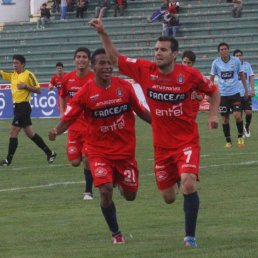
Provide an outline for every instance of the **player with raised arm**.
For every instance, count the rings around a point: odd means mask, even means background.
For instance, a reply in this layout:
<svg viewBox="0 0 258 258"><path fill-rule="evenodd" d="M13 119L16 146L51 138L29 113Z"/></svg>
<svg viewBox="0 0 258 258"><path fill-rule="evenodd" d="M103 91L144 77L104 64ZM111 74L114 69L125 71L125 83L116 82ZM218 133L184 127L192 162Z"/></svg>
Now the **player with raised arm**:
<svg viewBox="0 0 258 258"><path fill-rule="evenodd" d="M234 56L239 58L241 63L241 66L245 75L248 91L248 99L244 99L245 89L242 82L240 76L239 78L241 86L240 89L240 93L242 110L244 111L246 116L245 117L244 135L245 137L249 137L251 136L250 129L250 125L252 117L252 100L251 98L255 96L254 79L254 73L250 64L244 60L242 51L238 49L236 49L233 53Z"/></svg>
<svg viewBox="0 0 258 258"><path fill-rule="evenodd" d="M177 181L182 181L182 189L184 197L185 227L186 232L184 242L186 246L197 246L195 238L195 233L197 218L199 207L199 198L196 189L196 180L199 180L199 163L200 153L198 128L193 115L191 99L191 93L194 88L211 96L211 107L208 122L209 131L218 126L218 119L217 114L219 103L219 93L215 85L203 76L198 70L182 65L175 64L175 60L178 54L178 44L177 40L171 37L159 37L155 46L155 62L124 57L115 48L103 26L102 21L102 14L100 13L99 19L93 19L88 23L95 28L101 39L109 58L114 65L118 66L120 73L124 74L132 78L141 85L144 94L151 111L154 142L155 160L155 174L158 187L164 200L168 205L175 201L178 190Z"/></svg>
<svg viewBox="0 0 258 258"><path fill-rule="evenodd" d="M241 65L240 60L237 58L229 55L229 46L226 42L221 42L217 47L220 57L213 61L210 74L211 74L210 79L213 83L216 74L218 77L218 83L219 89L221 96L220 106L220 110L222 118L222 123L224 135L226 139L226 143L225 148L229 148L234 147L231 140L230 129L230 112L231 108L235 119L238 132L238 147L244 147L243 130L243 122L241 114L242 106L241 108L240 87L240 83L237 76L240 76L242 82L245 90L244 97L246 99L248 98L248 94L246 82L244 74Z"/></svg>
<svg viewBox="0 0 258 258"><path fill-rule="evenodd" d="M62 62L57 62L56 65L56 71L57 73L52 77L48 87L49 91L52 91L54 88L55 87L57 88L58 98L58 109L60 114L60 118L62 115L63 117L64 111L62 106L60 110L60 98L62 83L63 76L67 73L64 72L64 67Z"/></svg>
<svg viewBox="0 0 258 258"><path fill-rule="evenodd" d="M26 136L32 140L36 145L44 151L47 156L48 163L53 163L56 157L56 153L50 150L43 140L33 129L30 114L31 116L31 107L30 105L31 93L41 94L41 90L35 75L31 72L25 69L26 61L25 57L22 55L13 55L13 65L14 71L5 71L1 70L0 75L3 79L11 82L11 88L13 100L14 112L14 118L10 130L9 147L7 156L5 160L0 161L0 166L9 166L11 163L16 150L18 146L18 135L22 128L26 135Z"/></svg>
<svg viewBox="0 0 258 258"><path fill-rule="evenodd" d="M68 131L67 148L67 155L69 160L73 166L78 167L83 161L84 169L84 173L86 185L83 200L93 200L93 194L92 190L93 180L89 165L87 154L87 123L84 118L82 114L74 124L70 127ZM85 84L90 80L94 80L94 73L91 71L89 69L91 54L89 49L85 47L80 47L75 50L74 56L74 63L76 68L77 69L65 75L62 81L62 85L60 95L60 110L64 110L70 106L72 100L75 93Z"/></svg>
<svg viewBox="0 0 258 258"><path fill-rule="evenodd" d="M113 66L105 53L105 49L97 49L92 56L92 68L95 74L95 80L89 81L74 97L70 105L66 110L64 116L55 128L49 132L49 136L50 140L54 140L56 136L62 133L78 119L83 113L87 122L89 134L87 140L88 152L92 174L94 179L94 185L99 188L101 203L100 203L102 212L112 234L112 240L114 244L119 243L125 243L124 238L119 228L116 216L116 209L112 197L114 184L119 184L120 192L125 199L132 202L136 197L138 186L138 170L135 158L135 147L136 143L135 132L135 116L133 111L141 118L150 123L151 119L149 111L144 108L140 103L131 84L117 77L112 77Z"/></svg>

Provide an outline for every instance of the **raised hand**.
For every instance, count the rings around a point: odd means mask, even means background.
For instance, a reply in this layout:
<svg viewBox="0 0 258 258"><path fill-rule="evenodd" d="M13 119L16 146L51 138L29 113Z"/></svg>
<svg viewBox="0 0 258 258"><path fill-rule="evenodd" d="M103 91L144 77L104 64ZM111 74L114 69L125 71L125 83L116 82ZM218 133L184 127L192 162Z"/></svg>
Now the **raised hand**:
<svg viewBox="0 0 258 258"><path fill-rule="evenodd" d="M89 21L88 24L93 27L94 27L95 31L98 33L103 33L104 31L104 27L102 21L103 13L104 9L103 8L100 10L99 17L97 18L95 18Z"/></svg>

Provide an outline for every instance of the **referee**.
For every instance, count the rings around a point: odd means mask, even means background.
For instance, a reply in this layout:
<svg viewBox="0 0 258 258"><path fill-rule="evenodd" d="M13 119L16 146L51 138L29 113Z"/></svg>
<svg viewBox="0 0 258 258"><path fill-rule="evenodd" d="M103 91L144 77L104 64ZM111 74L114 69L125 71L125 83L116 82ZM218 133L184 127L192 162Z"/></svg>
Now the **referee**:
<svg viewBox="0 0 258 258"><path fill-rule="evenodd" d="M22 128L27 136L40 148L44 151L47 156L48 163L54 162L56 155L56 153L50 150L43 140L38 134L34 132L30 116L31 112L31 107L29 102L31 97L31 92L39 94L41 93L40 87L34 74L27 70L25 70L25 66L26 60L24 56L20 55L13 55L13 65L14 71L10 72L0 71L0 75L3 79L11 82L11 89L13 98L14 114L14 118L10 129L10 133L8 154L5 160L0 161L0 166L9 166L11 163L16 150L18 145L18 134Z"/></svg>

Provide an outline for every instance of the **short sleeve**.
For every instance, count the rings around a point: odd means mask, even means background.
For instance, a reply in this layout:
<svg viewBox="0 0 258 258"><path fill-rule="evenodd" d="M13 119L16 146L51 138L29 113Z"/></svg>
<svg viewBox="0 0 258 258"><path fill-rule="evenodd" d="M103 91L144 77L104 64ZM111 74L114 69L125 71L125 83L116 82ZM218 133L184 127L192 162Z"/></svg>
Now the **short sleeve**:
<svg viewBox="0 0 258 258"><path fill-rule="evenodd" d="M210 81L209 79L204 76L203 76L197 69L193 79L196 89L198 92L202 92L209 96L213 95L212 94L218 90L217 86Z"/></svg>
<svg viewBox="0 0 258 258"><path fill-rule="evenodd" d="M2 76L3 80L6 80L11 81L11 78L13 74L13 72L6 72L2 70L0 71Z"/></svg>
<svg viewBox="0 0 258 258"><path fill-rule="evenodd" d="M29 77L28 81L29 79L29 86L37 88L40 88L40 86L34 74L30 72L29 71L28 77Z"/></svg>
<svg viewBox="0 0 258 258"><path fill-rule="evenodd" d="M215 59L212 64L210 74L213 75L217 75L216 61Z"/></svg>
<svg viewBox="0 0 258 258"><path fill-rule="evenodd" d="M119 72L122 74L126 75L131 78L135 80L136 82L141 83L141 78L142 78L144 73L144 69L150 64L152 64L149 61L125 57L126 56L119 56L118 62Z"/></svg>
<svg viewBox="0 0 258 258"><path fill-rule="evenodd" d="M80 116L83 111L83 107L82 98L84 98L82 89L78 91L74 96L71 103L67 105L65 110L64 115L61 119L62 120L69 124L71 124L77 120Z"/></svg>

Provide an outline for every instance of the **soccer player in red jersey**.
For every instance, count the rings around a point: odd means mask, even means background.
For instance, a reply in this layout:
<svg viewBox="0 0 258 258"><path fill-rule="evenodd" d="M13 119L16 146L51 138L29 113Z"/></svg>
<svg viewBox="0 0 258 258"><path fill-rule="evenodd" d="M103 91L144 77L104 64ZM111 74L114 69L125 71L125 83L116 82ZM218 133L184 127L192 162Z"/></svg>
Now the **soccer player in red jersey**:
<svg viewBox="0 0 258 258"><path fill-rule="evenodd" d="M102 21L102 12L100 12L99 18L90 20L89 25L93 26L99 35L105 48L107 54L113 65L118 66L120 73L124 74L132 78L141 85L144 94L151 111L154 142L155 160L155 172L157 184L165 202L169 205L175 201L178 190L177 182L182 180L182 189L184 197L185 225L186 234L184 240L185 246L197 246L195 238L195 233L197 218L199 207L199 198L196 189L196 181L199 180L199 163L200 153L198 127L195 121L192 108L191 95L192 90L196 89L206 94L211 97L210 105L211 103L208 125L209 131L213 128L217 128L219 120L217 115L220 97L217 87L201 74L198 70L183 65L175 64L175 61L178 54L178 43L176 39L171 37L159 37L155 46L155 62L151 62L146 60L140 60L124 57L115 48L103 26Z"/></svg>
<svg viewBox="0 0 258 258"><path fill-rule="evenodd" d="M83 199L86 200L93 200L93 195L92 190L93 180L90 169L87 154L87 123L84 118L82 114L74 124L68 129L67 152L68 158L72 165L76 167L80 165L81 162L83 162L85 179L86 183L86 187ZM77 69L67 74L63 77L61 90L60 95L60 109L65 111L65 108L69 108L73 98L74 94L85 84L90 80L94 80L94 73L89 70L90 58L91 53L89 49L84 47L80 47L75 51L74 56L74 63Z"/></svg>
<svg viewBox="0 0 258 258"><path fill-rule="evenodd" d="M194 111L195 119L197 118L197 114L199 110L200 103L204 98L205 95L202 93L196 90L193 90L192 93L191 97L192 101L193 111ZM189 67L193 67L195 63L196 59L196 57L195 53L189 50L185 51L184 51L182 55L182 64L187 66Z"/></svg>
<svg viewBox="0 0 258 258"><path fill-rule="evenodd" d="M63 77L66 73L64 71L63 63L61 62L57 62L56 65L56 69L57 73L52 77L48 87L49 91L53 90L55 86L57 88L58 94L58 109L61 117L64 113L64 110L60 110L60 98L62 82Z"/></svg>
<svg viewBox="0 0 258 258"><path fill-rule="evenodd" d="M124 239L122 234L119 229L116 217L116 209L112 199L113 187L114 184L119 184L120 193L127 201L133 201L136 197L138 186L138 170L135 158L135 147L136 143L135 132L135 116L133 111L141 118L147 122L151 123L150 113L140 103L131 84L117 77L111 76L113 67L106 54L104 49L97 49L93 54L91 59L92 65L95 75L95 80L89 82L75 95L71 104L66 110L64 115L56 127L49 132L49 139L54 140L56 136L65 131L69 125L73 126L74 121L83 113L88 125L88 136L87 141L90 164L95 186L99 188L102 212L112 234L113 243L124 243Z"/></svg>

